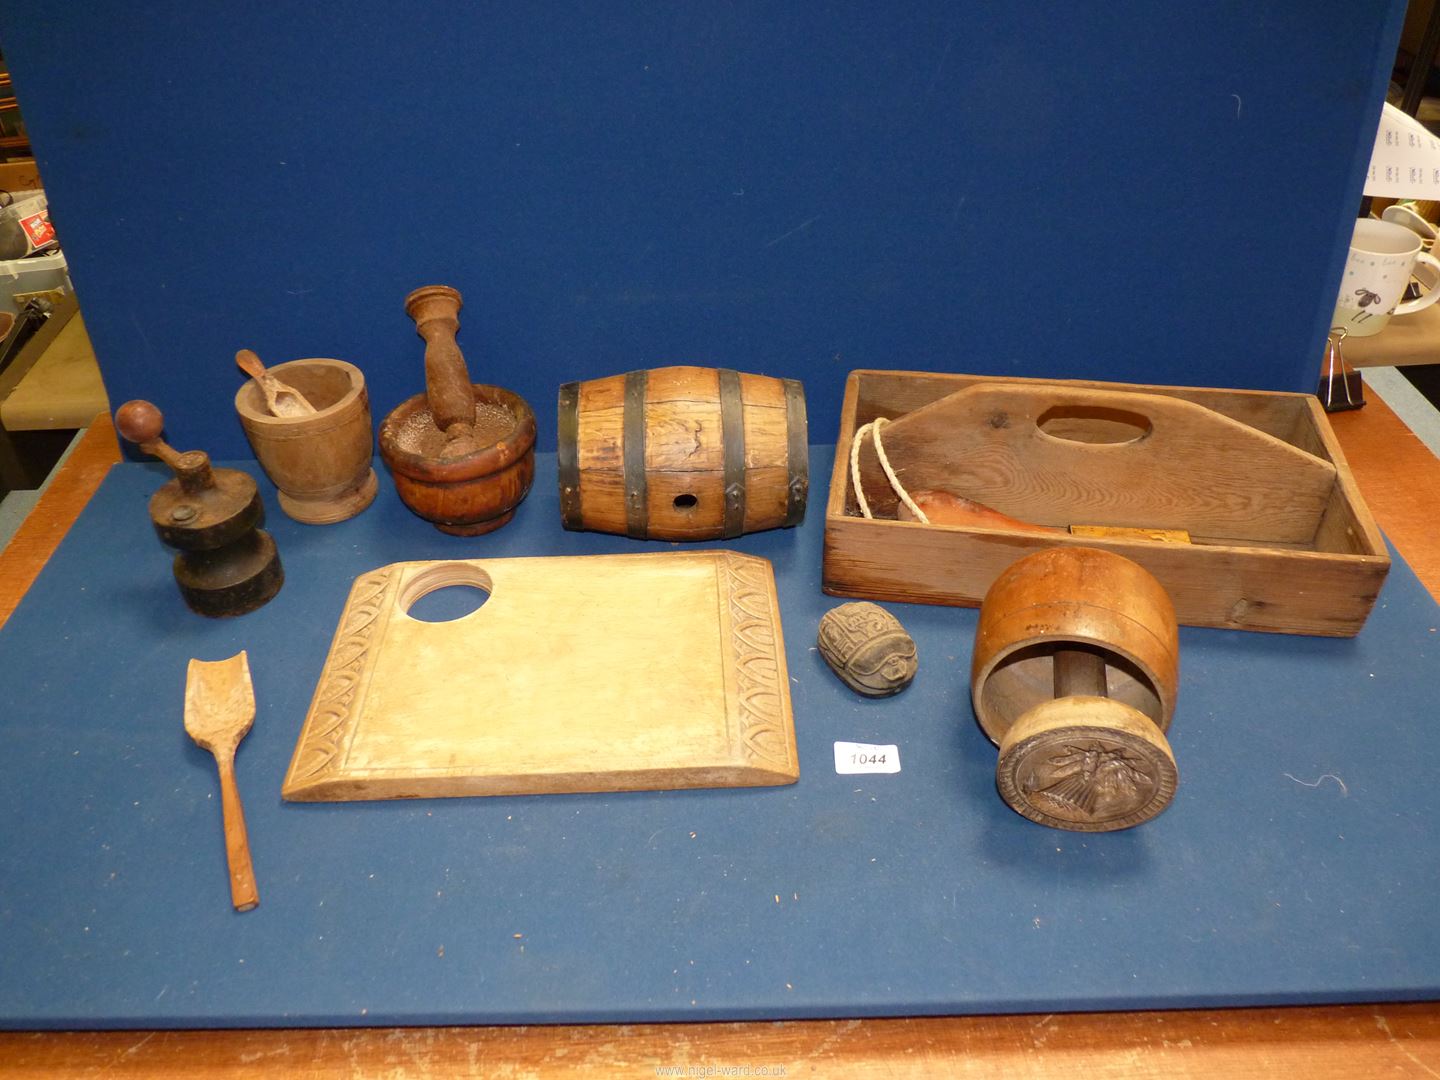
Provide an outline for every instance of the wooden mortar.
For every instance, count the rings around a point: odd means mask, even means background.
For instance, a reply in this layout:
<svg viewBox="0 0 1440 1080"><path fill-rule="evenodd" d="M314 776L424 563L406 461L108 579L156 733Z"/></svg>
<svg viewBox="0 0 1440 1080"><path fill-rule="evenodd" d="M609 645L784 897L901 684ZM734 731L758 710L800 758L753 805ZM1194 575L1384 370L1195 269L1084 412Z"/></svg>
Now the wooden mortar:
<svg viewBox="0 0 1440 1080"><path fill-rule="evenodd" d="M254 380L248 380L235 394L235 408L261 466L276 485L281 508L293 519L307 524L328 524L349 519L371 505L379 485L372 466L373 446L370 408L363 375L355 365L336 359L312 358L290 361L267 370L301 393L317 409L314 414L280 417L270 412L263 393Z"/></svg>
<svg viewBox="0 0 1440 1080"><path fill-rule="evenodd" d="M1137 563L1098 548L1048 548L1019 560L1004 571L988 591L981 607L972 661L972 696L975 713L987 735L1000 746L996 783L1004 800L1021 815L1052 827L1080 831L1110 831L1140 824L1161 812L1172 800L1179 777L1165 734L1174 711L1178 684L1178 635L1174 607L1164 588Z"/></svg>
<svg viewBox="0 0 1440 1080"><path fill-rule="evenodd" d="M425 340L426 392L406 400L385 417L379 432L380 451L393 476L399 496L412 511L448 534L470 536L491 532L507 523L531 486L534 469L535 417L525 399L503 388L470 382L463 355L455 340L462 298L458 290L445 286L425 286L406 297L406 312L415 320L418 334Z"/></svg>

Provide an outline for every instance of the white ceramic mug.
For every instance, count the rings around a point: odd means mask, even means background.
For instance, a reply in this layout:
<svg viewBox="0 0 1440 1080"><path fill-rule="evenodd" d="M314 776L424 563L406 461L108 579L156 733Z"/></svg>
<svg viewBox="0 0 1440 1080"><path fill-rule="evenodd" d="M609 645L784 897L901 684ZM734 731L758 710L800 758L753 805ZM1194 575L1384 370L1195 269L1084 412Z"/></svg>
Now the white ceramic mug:
<svg viewBox="0 0 1440 1080"><path fill-rule="evenodd" d="M1331 325L1345 327L1351 336L1369 336L1379 333L1393 314L1406 314L1420 310L1440 299L1440 290L1429 292L1416 300L1400 302L1417 262L1430 266L1440 274L1440 261L1422 250L1422 239L1408 228L1384 220L1362 219L1355 223L1350 248Z"/></svg>

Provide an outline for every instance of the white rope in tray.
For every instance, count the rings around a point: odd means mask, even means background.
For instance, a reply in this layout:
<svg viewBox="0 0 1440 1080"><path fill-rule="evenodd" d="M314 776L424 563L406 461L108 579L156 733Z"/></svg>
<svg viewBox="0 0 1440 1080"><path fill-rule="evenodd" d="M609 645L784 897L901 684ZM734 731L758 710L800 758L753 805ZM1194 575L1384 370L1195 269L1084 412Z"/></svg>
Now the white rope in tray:
<svg viewBox="0 0 1440 1080"><path fill-rule="evenodd" d="M859 457L862 441L867 433L871 436L882 469L893 491L920 523L929 524L928 518L912 499L899 480L889 461L880 438L880 429L890 422L883 417L861 426L856 432L850 448L850 471L852 486L861 514L868 519L874 518L863 490L860 479Z"/></svg>

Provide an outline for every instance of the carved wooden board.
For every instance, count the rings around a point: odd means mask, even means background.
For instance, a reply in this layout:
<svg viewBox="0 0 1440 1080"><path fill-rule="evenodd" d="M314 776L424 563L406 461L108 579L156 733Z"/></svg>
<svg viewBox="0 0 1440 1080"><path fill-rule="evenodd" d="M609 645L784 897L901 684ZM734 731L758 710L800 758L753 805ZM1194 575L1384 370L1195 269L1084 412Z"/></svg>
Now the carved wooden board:
<svg viewBox="0 0 1440 1080"><path fill-rule="evenodd" d="M361 576L352 588L282 789L285 799L307 801L772 785L796 782L798 765L778 604L771 565L765 559L728 552L706 551L603 556L394 563ZM455 584L476 585L490 594L483 607L450 622L423 622L406 613L422 595Z"/></svg>

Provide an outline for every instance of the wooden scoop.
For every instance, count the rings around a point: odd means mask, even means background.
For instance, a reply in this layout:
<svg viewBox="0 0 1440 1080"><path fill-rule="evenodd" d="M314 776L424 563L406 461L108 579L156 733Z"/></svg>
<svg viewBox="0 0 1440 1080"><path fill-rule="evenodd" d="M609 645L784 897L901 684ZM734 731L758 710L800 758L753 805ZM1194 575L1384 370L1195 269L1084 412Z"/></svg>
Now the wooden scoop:
<svg viewBox="0 0 1440 1080"><path fill-rule="evenodd" d="M248 349L238 350L235 358L238 366L255 380L263 394L270 410L275 416L283 418L301 417L315 414L317 410L300 392L269 373L256 353Z"/></svg>
<svg viewBox="0 0 1440 1080"><path fill-rule="evenodd" d="M255 704L247 653L243 650L235 656L217 663L190 659L187 678L184 719L186 731L199 746L211 752L216 759L221 785L223 817L233 906L238 911L248 911L259 904L242 807L235 779L233 766L236 749L253 724Z"/></svg>

